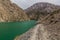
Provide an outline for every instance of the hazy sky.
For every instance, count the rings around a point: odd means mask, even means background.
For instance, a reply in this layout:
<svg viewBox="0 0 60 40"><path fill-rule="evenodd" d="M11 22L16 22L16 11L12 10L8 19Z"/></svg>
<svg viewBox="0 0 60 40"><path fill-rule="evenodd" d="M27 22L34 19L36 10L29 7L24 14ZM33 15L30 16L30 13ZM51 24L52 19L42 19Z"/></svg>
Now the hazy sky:
<svg viewBox="0 0 60 40"><path fill-rule="evenodd" d="M58 5L60 5L60 0L10 0L14 3L15 3L22 8L25 9L38 2L46 2Z"/></svg>

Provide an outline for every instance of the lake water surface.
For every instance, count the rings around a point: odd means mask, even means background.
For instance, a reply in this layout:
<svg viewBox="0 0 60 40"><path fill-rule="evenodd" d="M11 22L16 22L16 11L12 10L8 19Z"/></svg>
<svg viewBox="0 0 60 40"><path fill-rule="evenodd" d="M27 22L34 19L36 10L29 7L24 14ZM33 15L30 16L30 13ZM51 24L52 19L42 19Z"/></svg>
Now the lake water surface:
<svg viewBox="0 0 60 40"><path fill-rule="evenodd" d="M0 23L0 40L13 40L16 36L20 35L25 32L29 30L31 28L35 26L36 22L35 20L30 20L32 21L28 21L18 22L7 22L3 23L5 22Z"/></svg>

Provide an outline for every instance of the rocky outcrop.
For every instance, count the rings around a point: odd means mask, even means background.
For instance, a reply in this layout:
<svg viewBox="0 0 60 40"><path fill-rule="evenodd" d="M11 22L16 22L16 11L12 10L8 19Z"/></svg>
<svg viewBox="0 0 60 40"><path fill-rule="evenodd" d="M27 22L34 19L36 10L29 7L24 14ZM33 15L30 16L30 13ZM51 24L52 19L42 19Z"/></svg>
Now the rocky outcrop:
<svg viewBox="0 0 60 40"><path fill-rule="evenodd" d="M30 19L33 20L37 20L42 19L49 14L54 11L60 9L60 6L59 6L52 4L48 3L44 2L46 3L42 2L41 3L37 3L26 9L25 11Z"/></svg>
<svg viewBox="0 0 60 40"><path fill-rule="evenodd" d="M13 2L12 4L10 0L0 0L0 22L9 22L16 21L20 21L29 20L29 19L23 10L15 4Z"/></svg>

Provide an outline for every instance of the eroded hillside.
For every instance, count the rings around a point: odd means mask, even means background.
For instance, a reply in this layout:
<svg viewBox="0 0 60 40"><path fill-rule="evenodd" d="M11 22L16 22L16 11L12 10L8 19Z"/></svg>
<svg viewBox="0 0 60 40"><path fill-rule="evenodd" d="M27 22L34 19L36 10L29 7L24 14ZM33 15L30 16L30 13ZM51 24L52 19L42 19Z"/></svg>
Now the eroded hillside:
<svg viewBox="0 0 60 40"><path fill-rule="evenodd" d="M12 4L10 0L0 0L0 22L9 22L16 21L20 21L29 20L29 19L23 10L15 4L13 2Z"/></svg>

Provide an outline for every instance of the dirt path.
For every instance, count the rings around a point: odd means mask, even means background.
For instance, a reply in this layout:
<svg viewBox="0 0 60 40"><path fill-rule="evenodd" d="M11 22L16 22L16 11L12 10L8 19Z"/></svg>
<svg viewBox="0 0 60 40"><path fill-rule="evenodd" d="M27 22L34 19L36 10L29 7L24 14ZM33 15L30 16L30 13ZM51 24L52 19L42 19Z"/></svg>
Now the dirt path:
<svg viewBox="0 0 60 40"><path fill-rule="evenodd" d="M44 27L41 23L39 26L41 31L42 36L41 39L44 40L50 40L46 38L49 36L48 35L48 33L46 29L45 30L45 25Z"/></svg>
<svg viewBox="0 0 60 40"><path fill-rule="evenodd" d="M38 36L36 34L38 33L39 25L37 25L33 31L33 34L29 40L36 40L36 36Z"/></svg>
<svg viewBox="0 0 60 40"><path fill-rule="evenodd" d="M46 29L45 31L45 26L42 24L38 24L40 25L37 25L33 31L33 35L31 36L29 40L48 40L50 39L47 39L48 35L48 33ZM38 31L39 29L40 31L41 32ZM38 37L40 36L41 38ZM40 34L41 35L39 35L39 34Z"/></svg>

